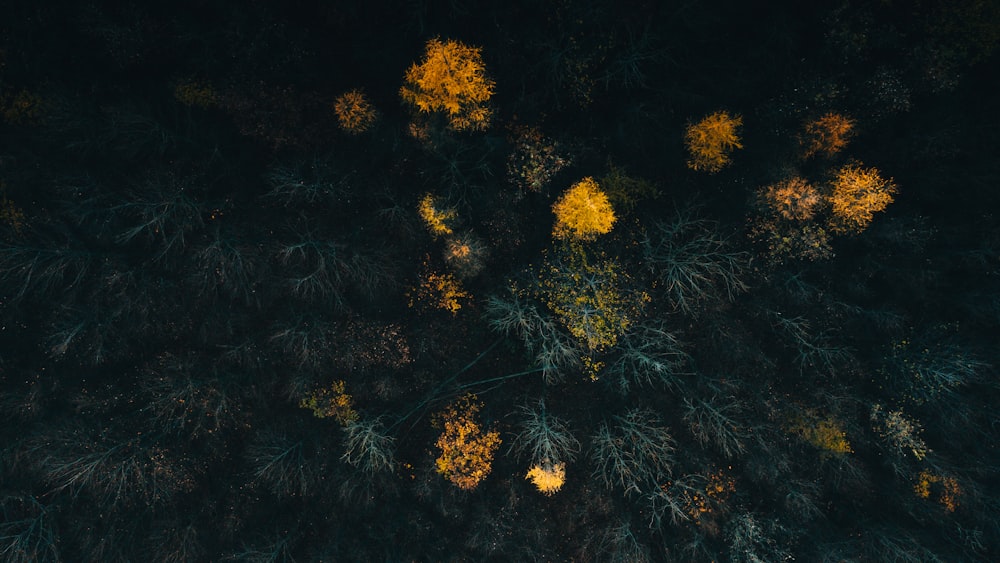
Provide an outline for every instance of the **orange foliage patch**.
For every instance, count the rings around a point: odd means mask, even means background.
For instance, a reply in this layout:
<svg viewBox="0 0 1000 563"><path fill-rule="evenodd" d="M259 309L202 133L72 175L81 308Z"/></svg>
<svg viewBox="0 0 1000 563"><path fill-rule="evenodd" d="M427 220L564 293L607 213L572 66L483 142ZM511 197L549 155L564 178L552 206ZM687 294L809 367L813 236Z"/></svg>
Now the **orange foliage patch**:
<svg viewBox="0 0 1000 563"><path fill-rule="evenodd" d="M355 89L341 95L334 101L334 111L337 116L340 126L344 131L353 134L359 134L369 129L376 119L377 113L374 107L362 91Z"/></svg>
<svg viewBox="0 0 1000 563"><path fill-rule="evenodd" d="M493 95L495 83L486 76L480 49L452 40L443 41L435 38L427 42L423 60L418 64L413 64L406 72L405 83L400 92L402 98L422 112L443 112L447 117L452 128L456 130L483 130L488 125L491 113L486 103Z"/></svg>
<svg viewBox="0 0 1000 563"><path fill-rule="evenodd" d="M709 115L697 123L688 126L685 133L685 142L689 152L688 167L697 170L704 170L711 173L717 172L730 163L730 154L733 150L742 148L738 131L742 123L742 117L738 115L730 116L726 111L719 111Z"/></svg>
<svg viewBox="0 0 1000 563"><path fill-rule="evenodd" d="M804 133L799 142L803 147L804 152L803 157L808 158L820 154L829 157L834 155L845 147L853 134L855 121L840 114L831 112L806 124Z"/></svg>
<svg viewBox="0 0 1000 563"><path fill-rule="evenodd" d="M893 196L898 189L891 179L883 179L876 168L866 168L851 164L840 169L833 181L833 187L830 199L832 210L831 226L835 231L860 233L872 222L874 213L884 210L893 200Z"/></svg>
<svg viewBox="0 0 1000 563"><path fill-rule="evenodd" d="M482 429L476 419L481 406L474 395L468 394L453 403L435 416L435 422L444 428L436 442L436 446L442 453L436 460L437 472L463 490L472 490L490 473L495 453L501 443L499 432L492 430L487 432Z"/></svg>

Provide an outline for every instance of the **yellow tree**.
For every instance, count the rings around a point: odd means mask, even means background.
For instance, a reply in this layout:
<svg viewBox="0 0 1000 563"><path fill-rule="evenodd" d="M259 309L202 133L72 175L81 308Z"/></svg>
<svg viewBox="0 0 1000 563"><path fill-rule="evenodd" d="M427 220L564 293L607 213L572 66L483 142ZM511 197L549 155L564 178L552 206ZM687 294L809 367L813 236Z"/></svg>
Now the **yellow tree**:
<svg viewBox="0 0 1000 563"><path fill-rule="evenodd" d="M434 417L434 424L442 426L442 431L435 444L442 454L436 459L437 472L460 488L466 490L474 489L491 471L493 458L501 442L498 432L494 430L484 431L477 421L477 415L481 407L474 395L468 394L454 402Z"/></svg>
<svg viewBox="0 0 1000 563"><path fill-rule="evenodd" d="M704 170L710 173L717 172L730 163L730 154L733 150L742 148L738 130L742 123L742 117L738 115L730 116L726 111L718 111L707 116L697 123L688 126L685 133L685 143L689 152L688 167L697 170Z"/></svg>
<svg viewBox="0 0 1000 563"><path fill-rule="evenodd" d="M587 177L574 185L559 198L553 206L556 221L553 231L553 237L565 239L590 240L601 234L610 232L616 219L614 211L607 197L593 178Z"/></svg>
<svg viewBox="0 0 1000 563"><path fill-rule="evenodd" d="M893 200L893 196L898 189L891 179L883 179L876 168L866 169L854 164L850 164L841 168L832 182L832 190L830 197L832 208L831 226L835 231L860 233L872 222L874 213L884 210Z"/></svg>
<svg viewBox="0 0 1000 563"><path fill-rule="evenodd" d="M486 76L480 48L471 47L454 40L443 41L436 38L427 41L424 57L419 64L415 63L406 72L405 83L400 92L402 98L423 113L443 112L447 117L452 128L456 130L482 130L487 126L491 113L487 103L494 93L495 83Z"/></svg>

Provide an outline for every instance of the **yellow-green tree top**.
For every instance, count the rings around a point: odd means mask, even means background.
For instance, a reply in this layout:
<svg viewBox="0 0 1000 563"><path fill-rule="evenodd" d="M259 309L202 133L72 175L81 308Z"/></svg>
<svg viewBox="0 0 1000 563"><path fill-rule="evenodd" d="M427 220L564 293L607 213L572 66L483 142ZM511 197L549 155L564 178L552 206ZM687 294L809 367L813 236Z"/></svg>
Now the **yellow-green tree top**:
<svg viewBox="0 0 1000 563"><path fill-rule="evenodd" d="M689 152L688 166L695 170L704 170L711 173L717 172L729 164L732 150L742 148L738 129L742 124L742 117L738 115L730 116L726 111L718 111L707 116L697 123L688 126L685 133L685 143Z"/></svg>
<svg viewBox="0 0 1000 563"><path fill-rule="evenodd" d="M566 191L553 206L556 221L553 231L553 237L567 239L590 240L601 234L610 232L616 220L616 215L607 197L592 177L586 177Z"/></svg>
<svg viewBox="0 0 1000 563"><path fill-rule="evenodd" d="M443 41L436 38L427 41L424 57L419 64L413 64L406 72L405 83L400 92L402 98L422 112L444 112L448 118L451 127L457 130L484 129L488 123L491 113L486 103L493 96L495 83L486 76L480 48L471 47L454 40Z"/></svg>

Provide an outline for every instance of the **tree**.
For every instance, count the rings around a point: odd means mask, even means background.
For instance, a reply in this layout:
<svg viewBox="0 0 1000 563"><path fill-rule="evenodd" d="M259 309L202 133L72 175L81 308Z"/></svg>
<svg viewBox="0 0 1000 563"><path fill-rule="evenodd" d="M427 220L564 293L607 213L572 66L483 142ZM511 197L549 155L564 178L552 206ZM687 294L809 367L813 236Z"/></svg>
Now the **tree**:
<svg viewBox="0 0 1000 563"><path fill-rule="evenodd" d="M365 94L361 90L355 89L338 96L333 105L341 129L350 134L356 135L362 133L370 128L377 118L377 112Z"/></svg>
<svg viewBox="0 0 1000 563"><path fill-rule="evenodd" d="M488 124L492 112L486 104L494 93L495 83L486 76L480 48L471 47L457 41L434 38L427 42L423 59L419 64L415 63L406 71L405 83L400 92L402 98L423 113L440 112L445 113L451 127L456 130L483 130Z"/></svg>
<svg viewBox="0 0 1000 563"><path fill-rule="evenodd" d="M742 148L738 129L742 124L742 117L738 115L730 116L726 111L717 111L707 116L697 123L688 125L685 134L685 141L689 154L688 167L694 170L704 170L710 173L716 173L729 164L732 150Z"/></svg>
<svg viewBox="0 0 1000 563"><path fill-rule="evenodd" d="M616 216L607 197L593 178L587 177L574 185L561 196L553 206L556 221L552 236L562 239L592 240L598 235L610 232L616 220Z"/></svg>
<svg viewBox="0 0 1000 563"><path fill-rule="evenodd" d="M548 413L543 400L539 400L536 406L525 406L520 409L524 417L521 424L522 430L515 439L511 447L521 453L529 452L532 465L526 477L530 479L540 492L550 495L558 491L565 481L565 465L574 459L580 447L579 442L574 438L563 420Z"/></svg>
<svg viewBox="0 0 1000 563"><path fill-rule="evenodd" d="M491 472L493 458L502 441L497 430L484 431L476 419L481 406L474 394L467 394L451 404L434 417L434 422L443 428L435 444L441 453L436 462L437 472L463 490L472 490Z"/></svg>
<svg viewBox="0 0 1000 563"><path fill-rule="evenodd" d="M877 168L864 168L856 164L849 164L839 169L832 183L832 191L830 195L832 210L831 226L835 231L860 233L872 222L874 213L884 210L893 200L893 196L898 190L891 179L882 178Z"/></svg>
<svg viewBox="0 0 1000 563"><path fill-rule="evenodd" d="M818 154L828 157L833 156L845 147L853 134L854 120L837 113L831 112L806 123L804 132L799 141L803 149L803 158L807 159Z"/></svg>

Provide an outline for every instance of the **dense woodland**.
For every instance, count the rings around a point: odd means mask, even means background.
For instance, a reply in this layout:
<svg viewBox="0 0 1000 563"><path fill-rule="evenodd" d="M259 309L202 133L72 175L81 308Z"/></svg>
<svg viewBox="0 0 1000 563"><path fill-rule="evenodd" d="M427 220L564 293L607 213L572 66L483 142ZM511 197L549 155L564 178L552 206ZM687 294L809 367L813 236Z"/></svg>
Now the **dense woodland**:
<svg viewBox="0 0 1000 563"><path fill-rule="evenodd" d="M104 2L5 2L0 29L0 555L3 561L831 561L996 561L1000 556L998 336L1000 332L1000 5L991 0L912 0L801 2L546 0L497 3L338 1Z"/></svg>

